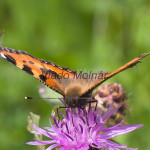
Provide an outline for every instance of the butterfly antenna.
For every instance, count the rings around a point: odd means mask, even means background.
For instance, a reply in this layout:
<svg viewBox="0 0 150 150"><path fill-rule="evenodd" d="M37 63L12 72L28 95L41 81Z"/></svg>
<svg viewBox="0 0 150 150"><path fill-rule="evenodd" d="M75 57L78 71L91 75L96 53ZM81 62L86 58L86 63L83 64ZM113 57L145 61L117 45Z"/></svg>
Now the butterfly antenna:
<svg viewBox="0 0 150 150"><path fill-rule="evenodd" d="M91 97L80 97L80 99L92 99L90 100L94 99Z"/></svg>
<svg viewBox="0 0 150 150"><path fill-rule="evenodd" d="M43 97L45 98L41 97L37 98L38 97L25 97L25 99L62 99L60 98L47 98Z"/></svg>

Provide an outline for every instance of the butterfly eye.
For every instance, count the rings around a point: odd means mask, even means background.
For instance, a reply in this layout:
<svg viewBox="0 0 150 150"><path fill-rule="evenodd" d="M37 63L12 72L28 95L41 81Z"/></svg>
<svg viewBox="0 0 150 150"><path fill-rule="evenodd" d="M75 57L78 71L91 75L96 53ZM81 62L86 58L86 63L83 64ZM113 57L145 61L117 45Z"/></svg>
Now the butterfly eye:
<svg viewBox="0 0 150 150"><path fill-rule="evenodd" d="M73 98L71 102L71 107L77 107L78 103L78 99L77 98Z"/></svg>
<svg viewBox="0 0 150 150"><path fill-rule="evenodd" d="M73 99L73 102L72 100L73 105L76 105L77 103L77 99Z"/></svg>

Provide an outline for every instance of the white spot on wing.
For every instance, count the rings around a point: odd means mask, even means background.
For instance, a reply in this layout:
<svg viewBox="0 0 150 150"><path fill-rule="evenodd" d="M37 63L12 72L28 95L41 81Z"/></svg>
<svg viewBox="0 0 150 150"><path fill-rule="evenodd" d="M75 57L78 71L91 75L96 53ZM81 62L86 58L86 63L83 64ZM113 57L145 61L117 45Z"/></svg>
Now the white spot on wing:
<svg viewBox="0 0 150 150"><path fill-rule="evenodd" d="M59 66L56 67L62 70L63 68Z"/></svg>
<svg viewBox="0 0 150 150"><path fill-rule="evenodd" d="M0 53L0 56L5 59L6 59L5 55L2 53Z"/></svg>

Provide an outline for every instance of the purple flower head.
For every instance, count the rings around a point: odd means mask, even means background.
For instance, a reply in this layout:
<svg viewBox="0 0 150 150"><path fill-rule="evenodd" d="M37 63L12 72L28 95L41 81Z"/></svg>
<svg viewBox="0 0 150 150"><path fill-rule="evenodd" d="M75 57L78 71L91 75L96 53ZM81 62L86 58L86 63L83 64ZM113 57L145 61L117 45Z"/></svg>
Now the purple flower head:
<svg viewBox="0 0 150 150"><path fill-rule="evenodd" d="M111 127L107 127L104 123L109 117L119 109L119 107L113 110L112 109L113 104L111 104L106 113L102 116L99 110L93 110L90 106L87 115L84 110L77 108L72 109L72 112L68 107L66 110L66 115L65 115L61 112L59 113L61 113L63 117L62 121L57 122L55 115L54 113L53 118L55 125L52 125L51 120L50 123L50 127L45 127L42 129L37 126L34 123L33 126L36 131L32 131L32 133L37 134L41 134L49 138L49 140L41 141L36 140L38 139L33 139L36 141L26 143L32 145L49 145L49 147L45 150L52 150L53 148L57 148L57 150L87 150L91 148L89 147L106 150L106 149L111 150L117 150L121 149L132 150L136 150L127 148L127 146L118 144L110 140L112 138L118 135L124 134L130 132L143 126L144 125L127 125L121 126L123 122L123 121L116 125Z"/></svg>

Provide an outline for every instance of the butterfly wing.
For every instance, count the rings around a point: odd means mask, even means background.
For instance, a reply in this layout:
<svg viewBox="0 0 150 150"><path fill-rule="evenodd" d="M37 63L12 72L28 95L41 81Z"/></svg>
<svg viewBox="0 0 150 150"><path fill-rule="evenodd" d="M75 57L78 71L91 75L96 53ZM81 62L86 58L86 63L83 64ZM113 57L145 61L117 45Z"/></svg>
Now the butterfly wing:
<svg viewBox="0 0 150 150"><path fill-rule="evenodd" d="M32 56L26 52L9 48L0 47L0 56L6 60L10 62L19 68L23 70L31 75L46 85L50 88L64 96L63 84L62 86L61 81L62 80L60 80L63 75L64 74L68 74L69 78L73 77L75 72L72 71L68 68L63 68L59 66L54 64L51 62L40 59L38 59Z"/></svg>
<svg viewBox="0 0 150 150"><path fill-rule="evenodd" d="M82 93L82 96L86 95L88 93L92 92L92 90L107 80L117 74L125 70L134 66L139 63L140 63L140 60L148 55L150 55L150 53L147 53L143 54L136 58L130 61L118 69L114 71L111 73L106 74L104 77L104 78L101 79L96 82L93 82L93 85L92 83L88 90L84 91L84 93Z"/></svg>

